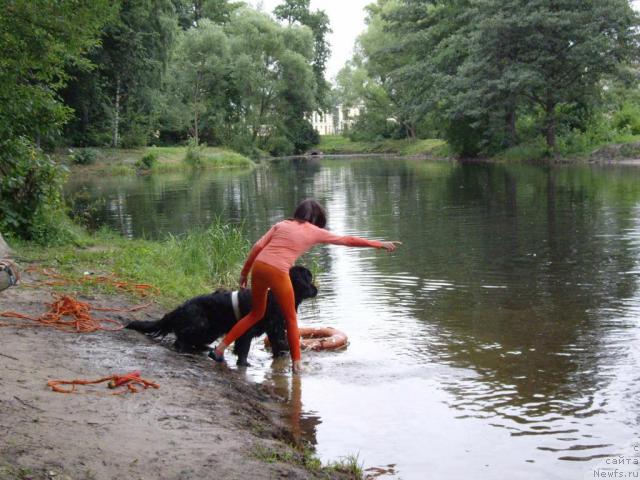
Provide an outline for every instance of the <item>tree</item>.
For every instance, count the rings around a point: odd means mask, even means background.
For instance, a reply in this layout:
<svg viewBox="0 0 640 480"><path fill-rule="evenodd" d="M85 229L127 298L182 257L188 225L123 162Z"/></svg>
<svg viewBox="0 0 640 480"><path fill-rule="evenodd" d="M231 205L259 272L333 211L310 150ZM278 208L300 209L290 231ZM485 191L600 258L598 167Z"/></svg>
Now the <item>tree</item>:
<svg viewBox="0 0 640 480"><path fill-rule="evenodd" d="M75 122L68 127L67 134L83 143L93 143L96 138L89 135L90 131L104 132L103 137L109 132L111 146L119 147L124 139L126 146L145 144L157 126L160 89L177 28L177 19L170 0L123 0L118 16L106 25L102 33L101 47L95 50L90 57L96 67L88 71L77 72L78 78L64 93L65 99L78 113ZM126 133L123 139L123 125Z"/></svg>
<svg viewBox="0 0 640 480"><path fill-rule="evenodd" d="M541 111L545 140L550 150L555 150L559 110L590 104L593 97L597 97L600 81L637 55L637 17L626 0L530 0L405 0L382 16L397 40L395 47L404 64L388 71L390 80L388 92L399 91L412 102L402 102L402 109L416 118L424 118L432 111L442 118L451 139L475 138L480 142L473 150L478 151L497 145L502 148L517 142L516 117L519 110L535 116Z"/></svg>
<svg viewBox="0 0 640 480"><path fill-rule="evenodd" d="M637 55L637 34L638 18L626 0L592 0L588 2L577 0L518 2L524 24L518 42L521 46L514 68L506 73L514 72L521 79L526 96L544 112L545 139L549 148L556 150L557 115L559 106L579 102L591 95L604 75L614 73L618 66Z"/></svg>
<svg viewBox="0 0 640 480"><path fill-rule="evenodd" d="M235 10L225 25L218 25L207 19L203 19L180 36L171 64L168 93L171 107L167 113L167 118L171 118L171 128L179 130L189 128L189 135L198 142L203 141L214 144L224 144L253 155L257 148L289 153L303 151L315 138L311 127L304 115L315 108L315 78L310 62L313 55L313 37L310 28L296 24L288 26L280 25L267 15L248 8Z"/></svg>
<svg viewBox="0 0 640 480"><path fill-rule="evenodd" d="M310 0L285 0L284 3L276 7L273 12L276 18L285 21L290 25L296 23L309 27L313 33L314 39L314 51L312 63L316 82L316 101L319 106L327 107L327 95L330 88L325 78L326 64L331 54L330 48L327 37L331 32L330 21L328 15L322 10L310 11Z"/></svg>
<svg viewBox="0 0 640 480"><path fill-rule="evenodd" d="M5 3L0 15L0 40L2 44L0 51L0 137L2 141L21 136L37 141L44 136L55 135L72 112L61 103L57 95L70 79L67 69L71 66L87 66L88 62L84 56L97 42L100 29L116 10L116 6L106 0L89 1L53 0L16 0Z"/></svg>
<svg viewBox="0 0 640 480"><path fill-rule="evenodd" d="M313 35L308 27L296 25L283 27L264 14L247 9L240 12L225 28L230 38L232 55L227 123L232 127L235 139L244 138L243 143L258 144L266 149L276 138L281 150L301 151L302 147L298 139L307 136L307 123L303 116L315 108L314 92L316 92L315 78L310 62L313 55ZM283 147L286 142L289 146Z"/></svg>
<svg viewBox="0 0 640 480"><path fill-rule="evenodd" d="M189 119L185 123L189 125L190 135L198 145L200 141L200 133L203 128L210 128L206 112L211 110L211 105L215 108L224 107L224 99L226 76L229 59L229 42L223 29L209 20L205 19L200 21L198 27L192 28L181 34L177 43L171 68L170 83L174 98L178 99L179 103L172 103L172 108L176 108L180 104L185 106Z"/></svg>
<svg viewBox="0 0 640 480"><path fill-rule="evenodd" d="M68 68L72 66L89 65L84 55L97 43L101 26L114 14L115 6L106 0L15 0L4 3L0 15L0 119L0 230L25 238L51 242L57 238L53 231L60 228L58 219L53 217L61 212L61 168L37 147L41 139L56 136L63 123L70 117L71 110L60 102L58 93L69 81Z"/></svg>
<svg viewBox="0 0 640 480"><path fill-rule="evenodd" d="M229 21L233 12L238 8L242 6L242 2L231 2L228 0L172 0L174 8L177 13L179 23L182 29L186 30L197 25L201 19L208 19L218 24L222 24Z"/></svg>
<svg viewBox="0 0 640 480"><path fill-rule="evenodd" d="M397 0L380 0L367 6L367 29L358 37L356 52L352 59L338 75L337 80L343 103L350 106L359 105L364 107L351 133L352 138L360 140L373 140L379 137L403 136L413 138L418 135L417 124L421 117L415 110L416 100L414 93L415 84L408 82L402 83L400 76L394 74L407 66L414 65L414 55L401 50L403 38L391 30L391 24L387 17L396 11L401 3ZM426 78L421 78L421 85L425 82Z"/></svg>

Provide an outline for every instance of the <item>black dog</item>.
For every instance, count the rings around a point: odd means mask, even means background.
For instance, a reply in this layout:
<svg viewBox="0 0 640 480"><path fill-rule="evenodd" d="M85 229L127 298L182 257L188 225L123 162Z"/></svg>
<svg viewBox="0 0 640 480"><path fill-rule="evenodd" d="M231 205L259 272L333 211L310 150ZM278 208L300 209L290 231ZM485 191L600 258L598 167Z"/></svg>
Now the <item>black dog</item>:
<svg viewBox="0 0 640 480"><path fill-rule="evenodd" d="M232 303L232 292L219 290L211 294L202 295L191 299L167 314L160 320L151 322L135 321L128 324L126 328L149 334L155 337L163 337L172 332L176 335L174 346L178 352L189 352L207 349L208 345L229 331L238 321ZM248 366L247 358L252 338L267 333L274 357L282 355L288 351L284 316L272 293L269 292L265 316L246 333L235 341L234 353L238 356L237 365ZM294 291L296 311L302 301L317 296L317 288L312 282L312 274L306 267L294 266L289 272ZM251 289L241 289L238 293L238 303L240 318L251 311Z"/></svg>

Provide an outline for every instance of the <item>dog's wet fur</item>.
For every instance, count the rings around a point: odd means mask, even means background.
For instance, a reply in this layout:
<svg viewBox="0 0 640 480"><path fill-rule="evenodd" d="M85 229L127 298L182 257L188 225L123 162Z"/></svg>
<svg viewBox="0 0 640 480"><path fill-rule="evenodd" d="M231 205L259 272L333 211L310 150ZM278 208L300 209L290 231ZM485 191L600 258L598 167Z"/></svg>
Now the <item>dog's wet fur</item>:
<svg viewBox="0 0 640 480"><path fill-rule="evenodd" d="M214 341L228 332L237 322L233 309L230 290L218 290L210 294L198 296L187 301L157 321L148 322L136 321L129 323L126 328L142 332L154 337L164 337L170 333L175 334L174 348L179 352L193 352L205 350ZM237 356L237 365L248 366L247 359L252 339L266 333L269 339L274 357L282 356L289 351L284 316L272 293L269 292L266 312L264 317L242 336L235 341L234 352ZM317 289L313 282L312 274L307 268L300 266L293 266L289 272L294 291L296 311L303 300L317 296ZM239 289L238 299L241 316L248 314L251 309L251 289Z"/></svg>

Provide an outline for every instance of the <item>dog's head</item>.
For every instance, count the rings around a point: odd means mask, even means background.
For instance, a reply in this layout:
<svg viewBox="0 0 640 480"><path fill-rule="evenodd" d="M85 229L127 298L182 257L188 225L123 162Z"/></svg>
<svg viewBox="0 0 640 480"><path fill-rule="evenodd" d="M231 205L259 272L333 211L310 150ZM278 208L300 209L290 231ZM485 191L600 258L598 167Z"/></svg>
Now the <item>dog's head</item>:
<svg viewBox="0 0 640 480"><path fill-rule="evenodd" d="M316 297L318 292L317 288L313 283L313 279L312 274L309 269L301 266L295 266L290 269L289 273L295 295L296 305L299 305L303 300Z"/></svg>

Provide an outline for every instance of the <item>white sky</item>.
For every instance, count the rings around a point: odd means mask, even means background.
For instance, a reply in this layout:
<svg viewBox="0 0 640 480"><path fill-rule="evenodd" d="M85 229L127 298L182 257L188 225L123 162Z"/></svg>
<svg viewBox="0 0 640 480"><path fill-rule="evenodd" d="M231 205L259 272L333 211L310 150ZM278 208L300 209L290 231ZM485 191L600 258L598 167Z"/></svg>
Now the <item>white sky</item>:
<svg viewBox="0 0 640 480"><path fill-rule="evenodd" d="M365 29L365 16L364 7L374 0L311 0L311 10L324 10L329 16L333 32L329 39L331 45L332 53L327 65L326 79L332 80L345 63L352 56L353 48L356 38ZM262 5L262 9L270 14L276 6L280 4L282 0L248 0L247 3L257 6Z"/></svg>

